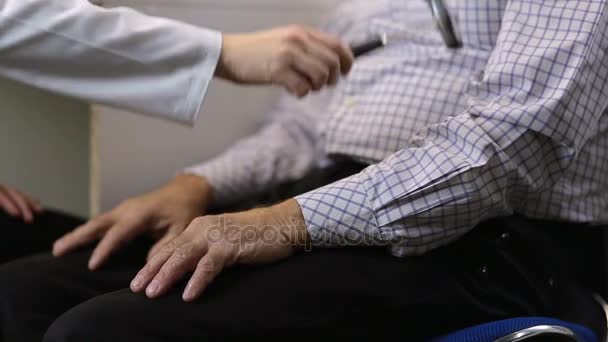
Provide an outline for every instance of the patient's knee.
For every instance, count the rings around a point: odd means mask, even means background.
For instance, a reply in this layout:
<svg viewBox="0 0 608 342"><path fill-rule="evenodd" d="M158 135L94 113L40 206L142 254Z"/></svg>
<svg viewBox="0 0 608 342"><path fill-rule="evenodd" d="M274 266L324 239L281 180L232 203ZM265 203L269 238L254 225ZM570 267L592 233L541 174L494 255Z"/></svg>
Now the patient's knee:
<svg viewBox="0 0 608 342"><path fill-rule="evenodd" d="M5 311L14 309L21 303L26 304L30 299L32 294L30 291L36 290L34 285L35 279L27 271L24 264L20 261L16 261L0 265L0 309L2 313L2 318L6 319Z"/></svg>
<svg viewBox="0 0 608 342"><path fill-rule="evenodd" d="M79 307L77 307L60 316L49 328L44 336L43 341L46 342L57 342L80 341L99 341L104 340L101 334L106 330L100 326L96 328L96 318L87 314L87 311Z"/></svg>
<svg viewBox="0 0 608 342"><path fill-rule="evenodd" d="M0 331L2 335L0 339L10 341L25 340L21 338L25 334L34 334L33 327L28 327L26 322L31 322L36 311L36 307L39 302L36 280L27 271L22 262L13 262L0 265Z"/></svg>
<svg viewBox="0 0 608 342"><path fill-rule="evenodd" d="M54 321L45 334L43 341L46 342L118 341L136 341L132 337L134 333L130 322L138 318L130 315L126 315L119 313L125 311L126 303L116 300L110 295L97 297L78 305L66 312Z"/></svg>

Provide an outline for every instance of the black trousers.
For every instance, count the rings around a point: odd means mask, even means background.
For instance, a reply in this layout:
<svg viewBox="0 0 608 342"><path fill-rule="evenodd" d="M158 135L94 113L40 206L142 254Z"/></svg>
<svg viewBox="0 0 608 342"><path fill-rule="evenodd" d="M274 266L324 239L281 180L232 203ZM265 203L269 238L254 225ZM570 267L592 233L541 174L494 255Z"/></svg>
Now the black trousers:
<svg viewBox="0 0 608 342"><path fill-rule="evenodd" d="M377 248L313 249L272 265L249 267L238 266L223 273L197 302L185 303L181 300L182 283L166 296L154 301L129 291L129 282L145 261L150 242L142 239L131 244L97 272L88 272L86 265L91 249L84 249L59 259L54 258L47 252L17 259L0 265L0 335L3 342L131 341L214 341L263 339L272 340L307 340L313 338L367 339L384 340L395 337L405 341L424 341L431 337L476 324L509 317L547 315L588 325L600 334L604 333L605 322L601 310L589 296L589 288L602 289L601 232L586 226L536 221L514 216L486 221L457 242L423 256L398 259ZM4 217L0 218L3 248L8 248L11 257L19 257L19 245L34 240L37 246L47 246L52 241L47 241L75 223L74 219L55 216L50 227L44 219L31 226L26 226Z"/></svg>
<svg viewBox="0 0 608 342"><path fill-rule="evenodd" d="M0 264L25 256L47 251L49 251L53 241L70 231L83 222L83 219L52 211L47 211L40 215L36 216L34 224L26 224L19 219L12 218L0 210Z"/></svg>

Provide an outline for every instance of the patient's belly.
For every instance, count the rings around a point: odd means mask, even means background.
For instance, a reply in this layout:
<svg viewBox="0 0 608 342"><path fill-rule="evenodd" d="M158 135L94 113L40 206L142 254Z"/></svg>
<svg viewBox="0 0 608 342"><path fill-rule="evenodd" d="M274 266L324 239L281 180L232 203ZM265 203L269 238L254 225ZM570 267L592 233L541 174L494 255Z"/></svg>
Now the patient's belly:
<svg viewBox="0 0 608 342"><path fill-rule="evenodd" d="M467 107L466 89L472 79L479 79L494 46L507 0L487 0L447 1L457 29L461 33L465 48L455 50L446 48L433 20L427 3L423 0L379 0L373 3L375 10L359 14L367 18L352 23L351 32L353 36L372 36L387 32L390 44L383 50L359 59L348 79L340 84L328 118L320 127L326 152L330 154L341 154L372 162L381 160L396 151L411 146L410 141L421 129L462 113ZM352 10L364 8L363 3L372 6L368 0L351 1Z"/></svg>
<svg viewBox="0 0 608 342"><path fill-rule="evenodd" d="M341 85L333 103L329 119L321 124L321 130L327 153L345 155L372 162L381 160L394 152L409 146L412 138L422 129L463 112L467 106L466 88L472 78L476 78L485 65L488 53L465 49L457 51L448 51L440 45L404 43L390 48L376 56L371 56L358 62L349 79Z"/></svg>

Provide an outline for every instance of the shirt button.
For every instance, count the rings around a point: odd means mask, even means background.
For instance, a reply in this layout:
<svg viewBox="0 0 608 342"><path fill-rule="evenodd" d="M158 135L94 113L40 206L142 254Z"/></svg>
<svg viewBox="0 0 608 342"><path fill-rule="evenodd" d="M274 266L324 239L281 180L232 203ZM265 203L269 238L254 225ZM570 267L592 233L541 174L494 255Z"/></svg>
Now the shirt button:
<svg viewBox="0 0 608 342"><path fill-rule="evenodd" d="M349 108L355 107L357 103L356 99L353 97L347 97L345 101L345 105Z"/></svg>

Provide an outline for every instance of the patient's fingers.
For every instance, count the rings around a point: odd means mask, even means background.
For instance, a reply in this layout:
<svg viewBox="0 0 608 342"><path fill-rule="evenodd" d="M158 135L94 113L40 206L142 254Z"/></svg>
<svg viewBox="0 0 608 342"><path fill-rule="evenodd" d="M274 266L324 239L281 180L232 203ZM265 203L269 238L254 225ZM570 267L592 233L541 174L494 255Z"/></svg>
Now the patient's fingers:
<svg viewBox="0 0 608 342"><path fill-rule="evenodd" d="M145 289L166 262L173 254L175 250L188 242L183 238L183 234L170 241L163 246L147 263L138 273L131 283L131 290L135 292L139 292Z"/></svg>
<svg viewBox="0 0 608 342"><path fill-rule="evenodd" d="M152 257L154 257L162 248L167 243L175 238L180 234L183 229L182 230L174 229L169 229L165 236L164 236L153 245L149 251L147 258L147 261L150 261Z"/></svg>
<svg viewBox="0 0 608 342"><path fill-rule="evenodd" d="M35 213L39 214L43 212L45 210L44 209L38 200L32 198L26 195L24 195L24 196L27 201L29 206Z"/></svg>
<svg viewBox="0 0 608 342"><path fill-rule="evenodd" d="M38 203L19 191L11 187L0 185L0 209L12 216L22 218L26 223L30 223L33 221L35 213L38 213L42 211L41 207Z"/></svg>
<svg viewBox="0 0 608 342"><path fill-rule="evenodd" d="M12 201L12 200L8 194L3 187L0 186L0 208L4 210L7 213L12 216L19 216L19 211L17 207Z"/></svg>
<svg viewBox="0 0 608 342"><path fill-rule="evenodd" d="M105 235L101 240L93 252L88 264L89 270L96 270L108 259L111 254L135 238L139 233L138 226L142 226L140 222L132 222L122 221L109 229Z"/></svg>
<svg viewBox="0 0 608 342"><path fill-rule="evenodd" d="M193 274L186 287L182 296L183 300L189 302L197 299L208 286L220 273L226 265L227 258L220 248L211 248L207 254L200 260Z"/></svg>
<svg viewBox="0 0 608 342"><path fill-rule="evenodd" d="M12 201L16 206L20 213L20 215L26 223L32 223L34 215L32 210L25 196L19 192L14 189L10 188L6 188L6 192L8 196L12 199Z"/></svg>
<svg viewBox="0 0 608 342"><path fill-rule="evenodd" d="M156 274L146 289L146 295L150 298L156 298L164 294L187 273L195 270L197 264L204 254L204 249L191 242L189 242L177 248Z"/></svg>
<svg viewBox="0 0 608 342"><path fill-rule="evenodd" d="M89 221L85 224L77 228L56 241L53 246L53 256L61 256L75 249L86 245L97 239L112 225L113 221L110 216L106 214L98 217Z"/></svg>

